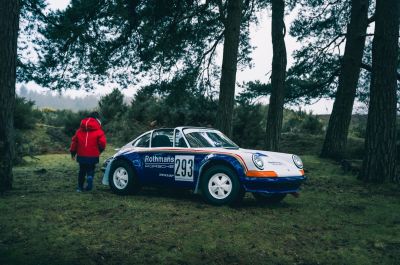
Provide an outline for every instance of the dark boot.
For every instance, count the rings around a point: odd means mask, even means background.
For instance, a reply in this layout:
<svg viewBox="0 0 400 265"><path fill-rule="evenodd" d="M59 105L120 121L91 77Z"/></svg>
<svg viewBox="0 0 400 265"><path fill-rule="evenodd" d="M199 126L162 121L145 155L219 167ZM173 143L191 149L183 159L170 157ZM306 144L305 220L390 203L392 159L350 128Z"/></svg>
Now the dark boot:
<svg viewBox="0 0 400 265"><path fill-rule="evenodd" d="M88 176L87 179L87 184L86 191L91 191L93 188L93 176Z"/></svg>

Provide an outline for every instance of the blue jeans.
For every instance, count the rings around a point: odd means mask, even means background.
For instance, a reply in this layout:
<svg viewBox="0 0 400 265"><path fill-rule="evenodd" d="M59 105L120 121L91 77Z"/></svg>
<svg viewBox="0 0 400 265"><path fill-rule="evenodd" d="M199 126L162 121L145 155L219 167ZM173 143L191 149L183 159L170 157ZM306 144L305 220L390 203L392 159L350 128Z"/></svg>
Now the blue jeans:
<svg viewBox="0 0 400 265"><path fill-rule="evenodd" d="M89 164L79 163L78 185L78 188L82 190L85 180L86 175L87 177L87 185L88 183L87 189L90 190L92 189L94 175L95 167L96 164Z"/></svg>

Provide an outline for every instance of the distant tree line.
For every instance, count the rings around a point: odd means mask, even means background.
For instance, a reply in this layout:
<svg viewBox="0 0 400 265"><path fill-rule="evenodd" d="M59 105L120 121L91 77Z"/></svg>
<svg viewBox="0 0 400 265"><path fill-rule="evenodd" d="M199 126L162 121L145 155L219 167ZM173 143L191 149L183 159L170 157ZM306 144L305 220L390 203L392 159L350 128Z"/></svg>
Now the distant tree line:
<svg viewBox="0 0 400 265"><path fill-rule="evenodd" d="M42 154L44 149L36 142L30 143L30 137L23 139L32 134L39 138L46 134L54 140L53 145L65 145L60 151L67 151L70 139L80 125L81 120L94 110L99 112L103 128L107 134L108 142L114 146L121 146L146 131L160 127L172 127L190 124L196 126L211 127L216 116L217 100L209 97L199 96L193 96L189 91L183 92L180 88L180 82L165 84L163 88L152 85L141 89L129 103L119 89L115 89L101 98L95 108L81 111L60 109L44 108L38 109L33 101L17 96L14 115L16 134L16 161L22 161L22 156ZM268 106L261 104L252 104L238 97L235 103L233 118L233 140L243 148L263 149L265 134L265 119L264 114L267 110ZM289 134L322 135L325 124L318 116L302 111L284 110L283 132ZM192 97L189 102L181 103L183 97ZM46 128L44 133L40 128Z"/></svg>
<svg viewBox="0 0 400 265"><path fill-rule="evenodd" d="M91 109L95 108L99 100L99 97L94 95L90 95L83 97L75 97L75 98L56 93L52 93L49 91L46 93L42 93L27 89L23 84L17 92L18 96L22 97L35 102L35 106L39 108L67 109L70 109L76 111Z"/></svg>
<svg viewBox="0 0 400 265"><path fill-rule="evenodd" d="M196 107L190 101L206 98L218 99L213 124L230 136L233 130L236 76L237 68L248 65L251 51L249 26L257 20L256 12L266 13L270 10L272 15L271 24L273 51L271 81L265 84L254 82L247 85L246 95L269 95L270 104L266 114L264 147L270 150L279 150L284 104L331 96L335 101L321 153L322 157L341 159L345 153L353 104L356 96L367 101L369 107L363 169L360 174L361 179L374 182L399 181L395 173L396 131L399 49L399 0L356 0L334 1L308 0L212 0L208 1L132 0L113 1L97 0L73 0L65 10L45 13L46 1L2 0L0 15L1 34L0 73L1 98L0 121L5 127L0 136L1 157L0 186L2 190L11 188L12 175L13 137L12 115L15 95L15 80L34 81L43 86L58 90L69 88L87 89L110 80L124 87L138 82L143 75L154 81L141 94L153 89L163 101L172 95L182 99L178 105L167 105L175 115L180 115L180 106ZM17 56L17 45L18 25L22 25L20 35L36 33L32 44L37 54L37 61L29 61L26 56ZM295 64L287 70L287 57L284 36L288 33L297 38L304 46L294 53ZM296 7L299 11L298 18L288 27L284 22L286 13ZM218 47L222 47L222 64L218 66L216 52ZM29 43L19 45L19 55L29 50ZM170 82L183 84L177 90L168 90ZM373 31L368 31L368 26L374 24Z"/></svg>

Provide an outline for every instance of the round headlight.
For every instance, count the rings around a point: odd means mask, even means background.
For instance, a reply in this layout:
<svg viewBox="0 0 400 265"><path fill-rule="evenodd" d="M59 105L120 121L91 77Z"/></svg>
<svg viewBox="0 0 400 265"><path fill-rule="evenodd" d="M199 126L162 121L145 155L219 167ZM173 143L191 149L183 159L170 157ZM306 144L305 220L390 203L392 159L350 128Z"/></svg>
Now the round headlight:
<svg viewBox="0 0 400 265"><path fill-rule="evenodd" d="M294 163L298 168L302 169L303 167L303 163L301 159L297 155L293 155L292 158Z"/></svg>
<svg viewBox="0 0 400 265"><path fill-rule="evenodd" d="M258 154L253 154L252 158L253 162L258 169L263 170L264 168L264 164L261 158Z"/></svg>

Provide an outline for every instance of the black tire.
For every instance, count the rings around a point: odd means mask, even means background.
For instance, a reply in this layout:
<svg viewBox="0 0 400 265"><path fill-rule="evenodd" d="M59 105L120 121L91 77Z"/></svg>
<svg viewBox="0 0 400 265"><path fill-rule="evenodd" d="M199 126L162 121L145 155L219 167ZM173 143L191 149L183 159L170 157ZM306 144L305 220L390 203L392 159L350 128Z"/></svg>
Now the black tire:
<svg viewBox="0 0 400 265"><path fill-rule="evenodd" d="M112 163L109 176L109 184L113 192L120 195L124 195L137 193L140 189L139 181L131 165L127 161L123 160L117 160Z"/></svg>
<svg viewBox="0 0 400 265"><path fill-rule="evenodd" d="M281 202L286 196L288 194L275 194L257 193L253 193L254 198L259 202L262 203L276 204Z"/></svg>
<svg viewBox="0 0 400 265"><path fill-rule="evenodd" d="M231 205L239 203L242 199L244 195L244 190L238 179L237 175L229 168L225 166L220 165L214 166L207 170L202 176L200 183L200 187L202 191L202 194L206 202L216 206L225 205ZM229 192L220 187L215 188L219 190L213 193L209 188L209 182L211 186L215 186L217 180L226 183L222 185L229 185L231 188ZM221 196L217 195L220 194Z"/></svg>

